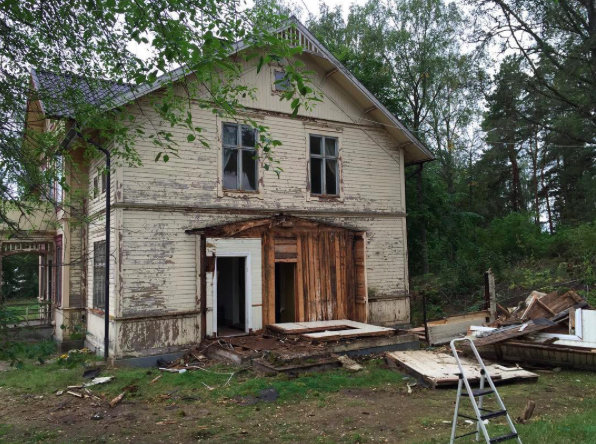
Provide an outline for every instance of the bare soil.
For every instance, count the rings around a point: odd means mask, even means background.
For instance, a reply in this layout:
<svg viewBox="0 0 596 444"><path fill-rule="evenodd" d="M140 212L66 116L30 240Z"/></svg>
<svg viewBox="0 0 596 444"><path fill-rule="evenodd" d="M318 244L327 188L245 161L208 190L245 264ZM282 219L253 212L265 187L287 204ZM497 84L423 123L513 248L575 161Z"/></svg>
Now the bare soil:
<svg viewBox="0 0 596 444"><path fill-rule="evenodd" d="M51 394L40 395L20 393L8 387L0 387L0 442L13 443L35 442L76 443L130 442L137 443L245 442L332 443L388 442L392 443L431 442L445 442L448 438L455 393L452 389L431 390L417 386L408 394L407 380L400 384L388 384L367 388L347 388L331 393L312 393L299 399L242 405L239 399L207 397L203 388L197 389L197 396L176 396L175 391L147 399L129 396L113 409L108 406L108 400L81 399L65 394L58 396ZM502 387L500 391L513 417L521 415L528 399L536 401L535 419L558 417L581 410L582 400L596 397L596 377L593 373L564 372L542 372L536 384L519 384Z"/></svg>

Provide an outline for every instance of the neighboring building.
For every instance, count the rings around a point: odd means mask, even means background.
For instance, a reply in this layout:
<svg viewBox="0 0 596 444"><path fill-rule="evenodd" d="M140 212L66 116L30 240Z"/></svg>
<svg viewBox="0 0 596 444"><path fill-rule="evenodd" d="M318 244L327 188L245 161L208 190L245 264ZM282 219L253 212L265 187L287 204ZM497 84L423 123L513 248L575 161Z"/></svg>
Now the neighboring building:
<svg viewBox="0 0 596 444"><path fill-rule="evenodd" d="M72 215L57 212L58 228L52 235L54 254L43 260L45 274L39 295L55 300L55 333L60 340L78 325L85 325L87 346L99 350L103 348L105 296L110 298L110 355L117 358L165 353L200 342L203 337L259 330L269 323L305 320L350 319L388 326L409 323L406 217L404 166L432 160L432 154L398 122L299 22L296 31L306 47L300 58L314 74L313 82L324 99L312 109L292 118L289 103L280 101L274 84L279 65L258 73L248 62L242 80L257 88L256 99L244 103L251 118L269 127L273 137L284 143L274 151L283 171L279 178L254 158L255 135L253 129L194 106L192 111L211 147L187 140L185 131L175 132L180 154L166 162L155 162L157 148L149 141L138 141L136 145L143 167L113 166L111 177L111 247L108 255L105 251L105 179L96 172L104 165L101 157L90 162L77 152L72 155L79 167L76 173L65 173L72 189L89 194L81 211L89 218L87 224L74 223ZM149 103L152 95L159 91L159 82L134 95L128 86L106 84L106 89L136 114L139 121L159 120ZM35 87L57 87L69 77L34 71L32 77ZM110 295L103 294L103 271L107 260L110 264ZM41 102L28 104L43 118L49 117ZM46 267L48 259L63 267Z"/></svg>

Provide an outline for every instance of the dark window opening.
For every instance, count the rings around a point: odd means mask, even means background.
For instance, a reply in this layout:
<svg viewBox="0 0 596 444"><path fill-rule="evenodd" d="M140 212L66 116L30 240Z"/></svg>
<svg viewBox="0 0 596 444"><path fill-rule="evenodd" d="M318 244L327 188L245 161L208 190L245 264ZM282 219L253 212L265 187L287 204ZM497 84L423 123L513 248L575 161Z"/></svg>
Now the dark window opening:
<svg viewBox="0 0 596 444"><path fill-rule="evenodd" d="M94 245L93 276L93 308L103 309L105 306L105 279L106 257L106 241L98 241L93 244Z"/></svg>
<svg viewBox="0 0 596 444"><path fill-rule="evenodd" d="M295 281L296 263L286 262L275 263L275 322L296 322L295 305Z"/></svg>
<svg viewBox="0 0 596 444"><path fill-rule="evenodd" d="M286 78L286 74L285 71L281 70L275 70L274 73L275 80L274 81L274 90L277 91L286 91L290 89L291 87L290 81Z"/></svg>
<svg viewBox="0 0 596 444"><path fill-rule="evenodd" d="M245 313L246 309L245 266L245 257L221 257L217 259L217 332L218 336L226 336L243 333L246 329L246 324Z"/></svg>
<svg viewBox="0 0 596 444"><path fill-rule="evenodd" d="M310 135L309 141L310 157L310 190L312 195L335 196L339 195L339 175L338 152L338 139L336 138L314 135Z"/></svg>
<svg viewBox="0 0 596 444"><path fill-rule="evenodd" d="M55 283L56 287L55 294L55 299L57 306L60 306L62 301L62 243L62 239L60 236L56 241L56 259L55 257L56 273Z"/></svg>
<svg viewBox="0 0 596 444"><path fill-rule="evenodd" d="M99 195L99 181L98 176L95 176L93 179L93 198L96 199Z"/></svg>
<svg viewBox="0 0 596 444"><path fill-rule="evenodd" d="M226 123L223 126L223 188L229 190L257 191L258 177L258 163L256 147L257 141L257 134L255 129L245 125Z"/></svg>

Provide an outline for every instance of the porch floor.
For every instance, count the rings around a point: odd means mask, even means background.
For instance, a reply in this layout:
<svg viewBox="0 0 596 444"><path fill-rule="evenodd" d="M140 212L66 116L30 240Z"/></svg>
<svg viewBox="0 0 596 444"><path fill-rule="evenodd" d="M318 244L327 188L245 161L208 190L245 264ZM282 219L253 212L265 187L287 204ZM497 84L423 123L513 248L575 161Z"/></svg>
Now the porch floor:
<svg viewBox="0 0 596 444"><path fill-rule="evenodd" d="M209 339L187 355L192 361L192 356L203 355L213 359L222 359L239 364L269 365L273 362L281 368L290 368L294 371L300 371L301 366L312 368L313 359L326 363L336 355L346 354L351 355L364 355L389 351L419 349L418 336L411 334L403 334L395 329L347 320L271 324L262 331L241 336Z"/></svg>

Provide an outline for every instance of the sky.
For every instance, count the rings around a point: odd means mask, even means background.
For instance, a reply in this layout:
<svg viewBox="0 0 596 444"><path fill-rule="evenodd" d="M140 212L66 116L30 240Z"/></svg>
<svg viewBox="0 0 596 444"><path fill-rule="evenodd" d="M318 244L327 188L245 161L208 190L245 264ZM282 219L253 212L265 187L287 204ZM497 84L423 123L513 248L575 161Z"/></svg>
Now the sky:
<svg viewBox="0 0 596 444"><path fill-rule="evenodd" d="M315 15L318 15L319 9L319 3L324 3L328 5L330 9L334 9L338 5L342 7L344 18L347 18L348 11L351 4L363 5L367 0L326 0L321 2L320 0L292 0L296 5L302 9Z"/></svg>

